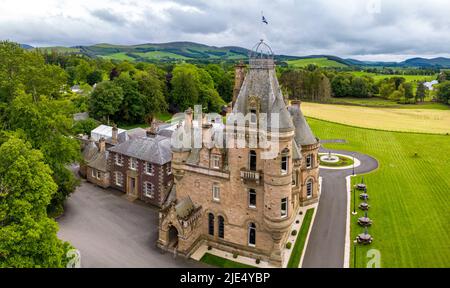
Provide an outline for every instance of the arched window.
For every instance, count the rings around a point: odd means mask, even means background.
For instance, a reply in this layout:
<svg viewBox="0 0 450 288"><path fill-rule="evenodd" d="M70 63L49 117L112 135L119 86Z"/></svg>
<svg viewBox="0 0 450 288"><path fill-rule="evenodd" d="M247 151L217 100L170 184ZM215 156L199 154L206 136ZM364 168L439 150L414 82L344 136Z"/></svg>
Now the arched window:
<svg viewBox="0 0 450 288"><path fill-rule="evenodd" d="M249 153L249 169L252 171L256 171L256 168L257 164L256 166L257 161L256 152L253 150L252 149Z"/></svg>
<svg viewBox="0 0 450 288"><path fill-rule="evenodd" d="M209 235L214 236L214 215L211 213L209 213L208 216L208 231Z"/></svg>
<svg viewBox="0 0 450 288"><path fill-rule="evenodd" d="M307 198L308 198L312 197L313 193L313 184L312 179L309 179L307 182L306 186L306 190Z"/></svg>
<svg viewBox="0 0 450 288"><path fill-rule="evenodd" d="M253 223L249 223L248 232L248 245L251 246L255 246L256 244L256 225Z"/></svg>
<svg viewBox="0 0 450 288"><path fill-rule="evenodd" d="M224 238L224 220L223 216L218 216L218 235L220 238Z"/></svg>

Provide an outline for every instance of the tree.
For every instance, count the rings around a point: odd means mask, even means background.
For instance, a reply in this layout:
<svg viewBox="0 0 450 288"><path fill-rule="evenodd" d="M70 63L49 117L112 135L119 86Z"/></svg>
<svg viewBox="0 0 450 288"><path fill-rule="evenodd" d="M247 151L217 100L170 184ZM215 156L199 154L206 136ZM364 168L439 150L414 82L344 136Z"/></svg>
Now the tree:
<svg viewBox="0 0 450 288"><path fill-rule="evenodd" d="M427 89L424 84L424 82L419 82L417 87L416 96L415 94L416 100L416 101L418 100L422 102L423 102L426 96L427 90Z"/></svg>
<svg viewBox="0 0 450 288"><path fill-rule="evenodd" d="M118 121L123 121L130 124L143 122L145 115L145 109L144 104L145 100L143 95L138 91L138 82L134 80L126 73L122 73L119 77L114 80L115 85L121 88L123 92L123 99L120 108L114 117Z"/></svg>
<svg viewBox="0 0 450 288"><path fill-rule="evenodd" d="M117 85L111 81L105 81L98 84L92 93L90 99L90 104L89 108L92 116L97 119L107 119L109 123L109 117L113 115L119 111L124 95L122 88Z"/></svg>
<svg viewBox="0 0 450 288"><path fill-rule="evenodd" d="M380 96L385 99L388 99L392 93L396 90L395 87L394 83L388 82L381 82L379 90Z"/></svg>
<svg viewBox="0 0 450 288"><path fill-rule="evenodd" d="M173 71L173 76L171 82L172 90L171 97L171 101L175 104L179 111L185 111L188 107L192 107L196 104L198 104L199 97L199 93L198 74L196 71L195 66L191 65L178 65Z"/></svg>
<svg viewBox="0 0 450 288"><path fill-rule="evenodd" d="M67 260L67 251L72 247L58 239L56 233L58 229L56 222L48 218L46 209L57 190L57 186L52 179L52 171L44 162L43 155L39 151L31 149L30 145L12 135L0 147L0 267L65 267Z"/></svg>
<svg viewBox="0 0 450 288"><path fill-rule="evenodd" d="M406 82L401 85L401 86L404 92L405 102L406 103L410 103L413 98L414 98L413 85L411 83L407 82Z"/></svg>
<svg viewBox="0 0 450 288"><path fill-rule="evenodd" d="M140 71L135 74L134 77L138 84L138 88L139 92L143 97L144 103L145 115L153 116L157 113L166 111L168 107L163 91L165 83L159 79L157 75L144 71Z"/></svg>
<svg viewBox="0 0 450 288"><path fill-rule="evenodd" d="M72 132L73 122L73 113L74 109L72 103L68 100L52 100L42 96L38 102L34 102L31 95L22 92L14 99L8 109L7 125L11 131L18 131L32 144L33 148L38 149L44 154L45 163L52 167L54 180L58 185L58 189L48 208L49 213L54 214L58 214L62 212L62 205L67 196L74 191L78 183L77 179L73 175L65 166L80 160L79 143L70 136Z"/></svg>
<svg viewBox="0 0 450 288"><path fill-rule="evenodd" d="M450 81L445 81L438 85L437 93L437 97L439 101L446 104L450 104Z"/></svg>
<svg viewBox="0 0 450 288"><path fill-rule="evenodd" d="M369 87L368 88L368 83L366 79L361 77L354 77L351 82L351 86L350 95L353 97L363 98L368 97Z"/></svg>
<svg viewBox="0 0 450 288"><path fill-rule="evenodd" d="M334 97L346 97L350 96L351 86L351 84L350 77L347 76L342 74L338 74L340 75L335 76L331 82L331 87Z"/></svg>
<svg viewBox="0 0 450 288"><path fill-rule="evenodd" d="M101 71L97 70L94 71L87 75L87 84L89 84L91 86L95 85L96 83L100 83L103 79L103 73Z"/></svg>

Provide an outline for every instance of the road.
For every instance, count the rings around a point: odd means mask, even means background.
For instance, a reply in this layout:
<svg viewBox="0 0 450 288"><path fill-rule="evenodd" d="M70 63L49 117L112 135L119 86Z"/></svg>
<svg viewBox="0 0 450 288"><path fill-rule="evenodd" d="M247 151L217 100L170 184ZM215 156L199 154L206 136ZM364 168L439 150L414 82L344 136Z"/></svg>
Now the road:
<svg viewBox="0 0 450 288"><path fill-rule="evenodd" d="M60 227L58 234L59 238L68 241L81 252L81 267L159 267L206 267L201 263L179 257L175 258L169 253L164 253L155 246L158 234L158 214L157 209L148 206L137 201L132 203L126 200L122 192L102 189L84 181L66 202L64 215L57 220Z"/></svg>
<svg viewBox="0 0 450 288"><path fill-rule="evenodd" d="M345 178L353 173L352 169L338 170L320 169L320 175L322 178L322 189L318 208L305 253L302 267L307 268L342 268L344 264L344 256L347 212L347 191ZM359 153L355 153L355 157L361 161L361 165L354 170L356 174L363 174L372 171L378 167L378 162L372 157ZM333 152L351 156L352 152L340 150L333 150L321 149L321 152Z"/></svg>

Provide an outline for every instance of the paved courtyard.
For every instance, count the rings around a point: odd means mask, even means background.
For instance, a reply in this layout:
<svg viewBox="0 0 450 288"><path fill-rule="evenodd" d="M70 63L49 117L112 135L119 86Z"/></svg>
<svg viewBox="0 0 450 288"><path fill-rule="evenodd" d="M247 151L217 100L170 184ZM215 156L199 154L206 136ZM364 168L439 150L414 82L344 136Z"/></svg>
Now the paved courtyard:
<svg viewBox="0 0 450 288"><path fill-rule="evenodd" d="M206 267L201 263L174 256L169 253L162 253L155 245L158 233L158 213L156 208L149 207L137 201L132 203L126 200L123 193L116 191L102 189L84 181L66 202L64 215L57 220L60 227L58 235L61 239L68 241L81 252L81 267Z"/></svg>

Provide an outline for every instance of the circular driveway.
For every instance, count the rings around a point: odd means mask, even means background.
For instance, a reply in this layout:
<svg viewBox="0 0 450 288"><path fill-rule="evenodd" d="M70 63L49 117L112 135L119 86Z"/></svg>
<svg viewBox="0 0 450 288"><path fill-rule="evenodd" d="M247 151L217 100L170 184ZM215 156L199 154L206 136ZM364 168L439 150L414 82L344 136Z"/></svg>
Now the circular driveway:
<svg viewBox="0 0 450 288"><path fill-rule="evenodd" d="M302 267L307 268L322 268L326 267L333 268L342 268L344 265L344 257L346 229L347 209L347 194L346 177L353 174L353 168L341 170L320 169L320 175L322 178L322 188L317 212L305 252ZM352 157L352 153L362 163L357 167L355 167L355 174L365 174L378 168L378 161L372 157L364 154L342 150L333 150L321 148L319 153L337 153Z"/></svg>

